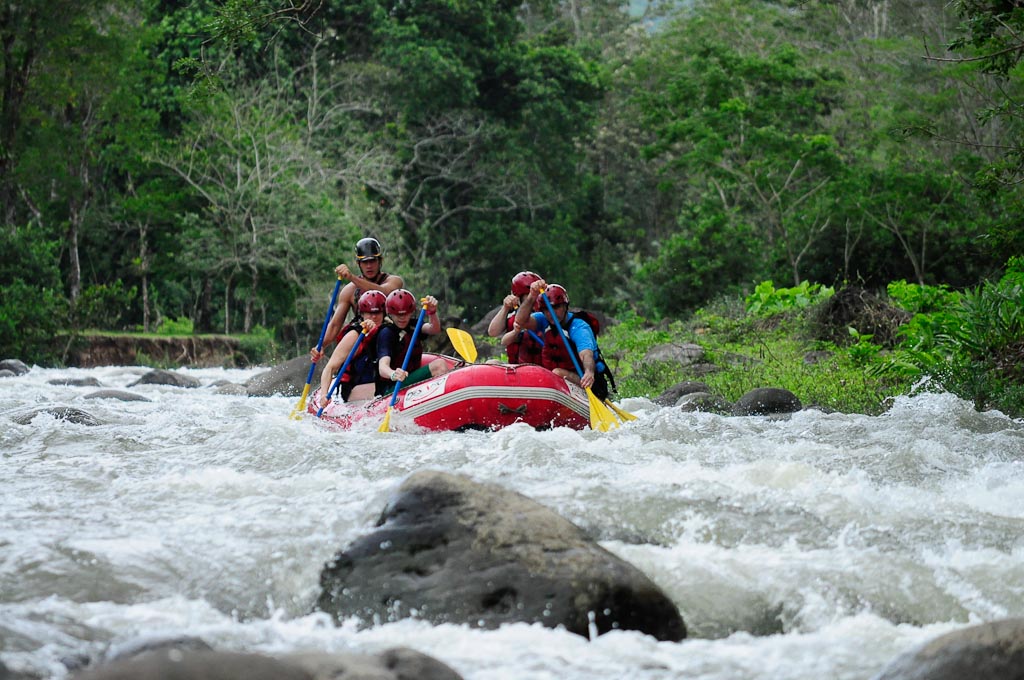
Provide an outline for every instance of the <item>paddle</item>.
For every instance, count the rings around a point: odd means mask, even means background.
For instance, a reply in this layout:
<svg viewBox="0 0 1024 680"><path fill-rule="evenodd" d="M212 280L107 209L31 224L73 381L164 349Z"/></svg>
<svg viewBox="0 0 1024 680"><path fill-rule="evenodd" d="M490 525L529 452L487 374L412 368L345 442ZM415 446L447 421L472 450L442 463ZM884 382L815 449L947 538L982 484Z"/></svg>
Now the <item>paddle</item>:
<svg viewBox="0 0 1024 680"><path fill-rule="evenodd" d="M405 356L400 370L406 370L414 347L426 315L426 304L423 304ZM390 432L390 420L392 409L397 400L402 381L396 382L392 396L387 409L385 417L379 429L380 432Z"/></svg>
<svg viewBox="0 0 1024 680"><path fill-rule="evenodd" d="M322 349L326 333L343 280L339 277L336 283L320 334L317 346L318 354ZM304 410L310 389L317 362L313 361L311 364L305 385L300 399L298 403L294 408L289 417L296 420L301 419L300 413Z"/></svg>
<svg viewBox="0 0 1024 680"><path fill-rule="evenodd" d="M360 344L366 335L366 330L364 326L359 334L354 344L340 369L330 387L322 406L318 410L316 416L320 419L326 405L330 400L340 383L341 379L354 356Z"/></svg>
<svg viewBox="0 0 1024 680"><path fill-rule="evenodd" d="M477 357L477 350L471 335L467 332L457 328L451 327L446 330L448 336L451 341L456 352L468 363L473 364Z"/></svg>
<svg viewBox="0 0 1024 680"><path fill-rule="evenodd" d="M594 394L591 387L585 388L588 398L590 410L590 422L591 428L602 432L606 432L613 427L618 427L619 423L615 416ZM547 308L555 325L560 330L559 334L578 374L582 378L584 373L578 359L572 350L567 332L560 324L554 309L545 293L541 292L540 296Z"/></svg>

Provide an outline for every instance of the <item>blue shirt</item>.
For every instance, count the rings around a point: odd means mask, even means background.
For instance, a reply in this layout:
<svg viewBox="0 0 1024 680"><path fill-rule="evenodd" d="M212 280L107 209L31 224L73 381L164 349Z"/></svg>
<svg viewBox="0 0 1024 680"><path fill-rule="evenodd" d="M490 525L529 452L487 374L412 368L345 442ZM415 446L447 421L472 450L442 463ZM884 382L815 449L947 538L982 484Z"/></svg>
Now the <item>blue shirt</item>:
<svg viewBox="0 0 1024 680"><path fill-rule="evenodd" d="M590 325L581 319L577 319L570 311L566 317L569 324L568 334L578 351L591 350L597 361L598 349L596 339ZM550 324L543 312L535 312L531 315L537 322L537 332L540 336L547 330Z"/></svg>

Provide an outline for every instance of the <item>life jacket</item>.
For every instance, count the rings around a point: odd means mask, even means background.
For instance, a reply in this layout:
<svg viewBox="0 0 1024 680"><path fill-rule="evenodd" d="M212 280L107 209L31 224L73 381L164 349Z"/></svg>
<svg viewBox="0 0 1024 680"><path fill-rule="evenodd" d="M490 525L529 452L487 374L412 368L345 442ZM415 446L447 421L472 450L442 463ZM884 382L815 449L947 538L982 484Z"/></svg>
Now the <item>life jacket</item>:
<svg viewBox="0 0 1024 680"><path fill-rule="evenodd" d="M564 335L558 327L550 325L545 332L542 358L544 367L550 369L561 368L576 374L576 365L573 361L573 355L582 369L582 364L577 347L568 333L574 323L587 323L593 331L596 338L600 329L600 324L596 317L582 310L573 312L561 325L564 331ZM603 360L598 346L594 356L596 371L594 384L591 389L600 400L608 396L610 383L611 389L615 389L614 379L608 366Z"/></svg>
<svg viewBox="0 0 1024 680"><path fill-rule="evenodd" d="M544 344L535 333L523 330L506 348L509 364L534 364L543 365L542 355ZM507 317L506 324L506 332L513 331L516 312L512 311Z"/></svg>
<svg viewBox="0 0 1024 680"><path fill-rule="evenodd" d="M343 400L347 401L353 387L363 384L375 382L377 378L376 353L376 344L377 334L379 326L362 338L340 380ZM362 332L361 322L354 321L343 330L342 337L351 331Z"/></svg>

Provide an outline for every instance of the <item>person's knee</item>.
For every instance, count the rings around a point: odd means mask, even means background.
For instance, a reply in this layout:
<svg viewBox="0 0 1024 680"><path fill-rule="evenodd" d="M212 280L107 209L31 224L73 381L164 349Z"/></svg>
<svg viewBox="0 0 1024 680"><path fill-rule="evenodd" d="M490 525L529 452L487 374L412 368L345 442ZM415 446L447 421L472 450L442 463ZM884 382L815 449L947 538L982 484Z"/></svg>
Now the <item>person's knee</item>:
<svg viewBox="0 0 1024 680"><path fill-rule="evenodd" d="M430 371L432 376L437 376L447 372L449 370L447 362L442 359L436 359L429 364Z"/></svg>

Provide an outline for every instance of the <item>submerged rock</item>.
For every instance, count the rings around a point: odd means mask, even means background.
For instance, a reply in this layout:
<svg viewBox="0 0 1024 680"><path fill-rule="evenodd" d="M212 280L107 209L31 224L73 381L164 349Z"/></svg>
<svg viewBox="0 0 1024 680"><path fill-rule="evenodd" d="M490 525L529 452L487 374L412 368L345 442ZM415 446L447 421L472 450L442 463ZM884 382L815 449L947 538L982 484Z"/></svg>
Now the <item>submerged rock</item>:
<svg viewBox="0 0 1024 680"><path fill-rule="evenodd" d="M539 623L548 627L562 626L582 636L618 629L639 630L661 640L681 641L687 633L678 609L657 585L633 566L594 543L578 526L525 496L491 484L478 483L466 477L427 470L413 474L403 482L385 508L375 531L356 540L327 564L321 575L322 592L316 606L340 619L355 615L366 621L388 621L412 616L436 623L454 622L489 628L515 622Z"/></svg>
<svg viewBox="0 0 1024 680"><path fill-rule="evenodd" d="M83 399L114 399L122 401L133 401L150 402L151 400L141 395L135 393L122 390L110 389L104 389L84 395Z"/></svg>
<svg viewBox="0 0 1024 680"><path fill-rule="evenodd" d="M15 376L23 375L29 372L30 368L23 362L17 359L8 359L0 361L0 371L9 371Z"/></svg>
<svg viewBox="0 0 1024 680"><path fill-rule="evenodd" d="M88 426L96 426L101 424L99 420L87 412L73 407L66 407L52 406L33 410L12 416L12 420L16 423L24 425L31 423L36 416L44 413L52 416L57 419Z"/></svg>
<svg viewBox="0 0 1024 680"><path fill-rule="evenodd" d="M201 383L198 379L175 372L159 369L154 369L139 378L136 382L132 383L129 387L145 384L162 385L167 385L185 388L195 388L199 387Z"/></svg>
<svg viewBox="0 0 1024 680"><path fill-rule="evenodd" d="M360 654L294 653L276 657L261 654L215 651L204 646L171 644L154 649L143 649L134 654L116 659L71 675L74 680L413 680L462 680L456 672L436 659L410 649L396 648L372 655Z"/></svg>

